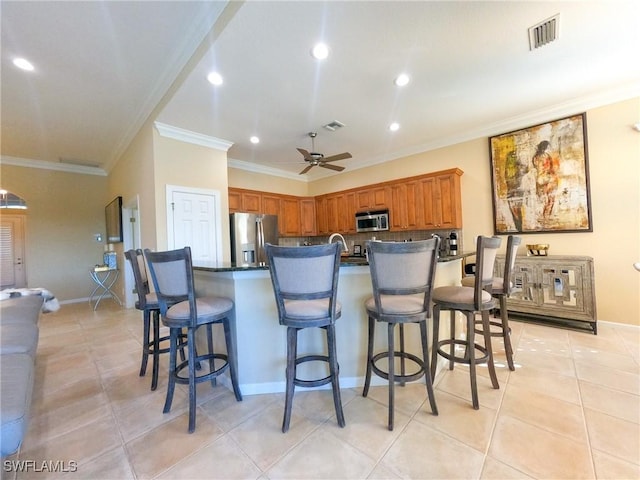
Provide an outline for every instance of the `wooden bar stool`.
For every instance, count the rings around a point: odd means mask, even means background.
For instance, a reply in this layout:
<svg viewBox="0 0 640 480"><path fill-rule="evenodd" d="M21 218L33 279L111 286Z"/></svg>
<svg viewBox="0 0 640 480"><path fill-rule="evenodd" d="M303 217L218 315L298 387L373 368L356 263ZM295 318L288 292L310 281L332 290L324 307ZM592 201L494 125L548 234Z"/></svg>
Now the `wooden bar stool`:
<svg viewBox="0 0 640 480"><path fill-rule="evenodd" d="M427 324L426 320L431 317L431 298L440 242L439 236L429 240L412 242L366 242L373 289L373 296L366 301L365 305L368 316L368 343L366 375L363 396L368 396L372 372L388 381L389 408L388 417L388 430L394 430L394 385L414 381L424 376L432 413L438 415L429 364ZM405 350L404 327L408 324L417 324L420 328L422 351L420 357ZM387 350L373 355L375 321L387 324ZM408 359L419 368L411 373L407 373L405 364ZM376 362L387 358L387 370L377 367ZM394 329L397 325L399 330L399 347L396 346ZM395 359L399 359L400 373L395 371Z"/></svg>
<svg viewBox="0 0 640 480"><path fill-rule="evenodd" d="M511 341L511 328L509 327L507 305L507 299L513 288L513 274L518 247L521 243L521 237L509 236L507 240L507 245L505 263L502 276L494 277L490 291L493 297L499 299L499 305L501 321L490 321L490 326L497 327L490 332L491 337L503 337L505 351L508 367L511 371L515 370L513 359L513 349ZM463 286L473 287L475 283L475 276L465 276L461 282ZM482 328L476 328L476 333L483 334ZM482 321L476 321L476 326L482 325Z"/></svg>
<svg viewBox="0 0 640 480"><path fill-rule="evenodd" d="M187 384L189 392L189 434L195 430L196 422L196 384L208 381L215 385L216 378L228 370L236 400L241 401L242 397L239 387L237 368L237 355L234 324L234 303L230 298L215 296L196 297L191 252L189 246L182 249L163 252L155 252L145 249L144 254L147 260L160 307L163 323L170 328L170 356L169 379L164 409L164 414L170 411L176 383ZM213 324L222 324L227 353L215 353L213 349ZM198 354L196 350L196 331L201 326L205 326L208 351L204 354ZM180 339L183 329L187 329L187 342L188 358L177 364L177 351L182 344ZM196 376L197 364L208 360L209 371ZM221 360L222 364L216 367L215 360ZM183 373L186 368L187 376Z"/></svg>
<svg viewBox="0 0 640 480"><path fill-rule="evenodd" d="M278 311L279 323L287 327L287 352L285 409L281 432L286 433L289 427L295 387L315 387L331 383L338 425L343 428L345 423L341 400L339 381L339 369L336 350L335 323L341 314L341 306L337 299L340 256L340 243L312 246L290 247L266 245L267 258ZM306 328L320 328L326 331L327 354L310 354L297 356L297 344L298 332ZM297 375L297 368L300 364L313 361L327 362L329 373L326 377L310 380L300 379Z"/></svg>
<svg viewBox="0 0 640 480"><path fill-rule="evenodd" d="M492 355L489 312L496 307L496 303L490 292L493 279L493 272L496 255L501 243L501 239L497 237L488 237L478 236L476 254L477 260L474 287L462 286L447 286L435 288L432 297L434 304L433 308L434 328L431 370L434 377L438 354L449 361L449 370L453 369L455 363L469 364L473 408L478 410L479 404L477 391L476 364L487 363L493 388L499 388ZM451 333L450 338L442 340L438 339L440 311L451 311L450 329ZM459 311L465 314L466 320L466 338L462 340L455 337L455 311ZM480 312L484 341L484 345L475 343L475 318L476 312ZM456 346L464 348L463 356L456 354ZM449 351L444 350L448 345Z"/></svg>

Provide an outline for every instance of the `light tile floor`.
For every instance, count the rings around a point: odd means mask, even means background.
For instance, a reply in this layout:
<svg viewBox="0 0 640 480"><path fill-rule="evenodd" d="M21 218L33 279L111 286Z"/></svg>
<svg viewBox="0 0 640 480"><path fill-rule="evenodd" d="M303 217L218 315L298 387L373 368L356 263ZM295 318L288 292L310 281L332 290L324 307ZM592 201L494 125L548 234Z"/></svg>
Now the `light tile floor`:
<svg viewBox="0 0 640 480"><path fill-rule="evenodd" d="M106 300L95 313L87 304L63 305L59 312L42 315L31 423L21 451L4 462L4 478L145 479L159 478L262 479L402 479L500 479L523 478L560 479L640 479L640 329L600 322L599 335L512 321L517 371L506 370L500 341L494 341L501 388L493 391L484 368L480 368L479 391L481 407L477 412L471 408L468 371L460 365L436 378L436 395L440 416L430 414L425 387L420 383L396 389L396 426L393 432L387 431L387 387L374 387L367 398L362 398L360 389L344 389L342 395L347 425L343 430L336 425L330 391L297 391L289 433L281 434L283 394L247 396L239 404L224 386L199 385L196 433L188 435L186 391L178 386L171 413L162 414L166 382L167 361L163 361L158 389L150 392L150 372L139 378L141 315L137 310L119 309ZM18 473L7 467L12 464L24 468ZM78 470L67 474L48 470Z"/></svg>

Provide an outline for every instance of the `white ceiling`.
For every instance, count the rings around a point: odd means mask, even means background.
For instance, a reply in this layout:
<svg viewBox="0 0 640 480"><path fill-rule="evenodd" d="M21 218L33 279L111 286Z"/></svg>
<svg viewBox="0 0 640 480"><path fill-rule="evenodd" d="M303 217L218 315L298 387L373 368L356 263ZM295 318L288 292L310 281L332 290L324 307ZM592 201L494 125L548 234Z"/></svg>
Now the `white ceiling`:
<svg viewBox="0 0 640 480"><path fill-rule="evenodd" d="M425 1L327 2L197 2L193 1L31 2L1 1L2 28L1 152L3 162L17 159L56 162L63 158L96 165L108 171L146 119L234 143L228 153L232 165L278 171L295 178L305 165L296 147L312 150L308 132L317 130L316 149L328 156L348 150L354 158L335 163L352 169L473 138L500 133L640 95L640 1L558 2L429 2ZM559 40L530 52L528 27L560 13ZM314 42L322 40L330 46L330 57L320 63L309 55ZM11 63L15 56L26 56L37 68L30 73L17 70ZM224 75L224 85L215 88L205 80L212 69ZM407 72L413 81L402 89L392 82L399 72ZM336 173L315 167L304 178L312 179ZM335 119L347 125L333 133L321 127ZM386 129L393 120L402 126L396 133ZM253 134L262 139L257 146L248 141Z"/></svg>

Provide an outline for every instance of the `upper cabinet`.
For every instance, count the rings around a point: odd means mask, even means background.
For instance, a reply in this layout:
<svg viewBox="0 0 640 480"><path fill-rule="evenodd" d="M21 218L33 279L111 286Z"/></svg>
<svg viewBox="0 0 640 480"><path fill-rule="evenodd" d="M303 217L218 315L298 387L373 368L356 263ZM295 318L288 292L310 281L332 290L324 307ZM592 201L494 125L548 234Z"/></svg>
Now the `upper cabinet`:
<svg viewBox="0 0 640 480"><path fill-rule="evenodd" d="M231 212L240 211L278 215L280 236L301 236L328 235L335 232L346 234L355 233L355 213L361 211L388 209L390 217L390 231L445 229L462 229L462 217L460 179L463 172L457 168L424 175L313 197L300 197L239 189L229 188L229 207Z"/></svg>
<svg viewBox="0 0 640 480"><path fill-rule="evenodd" d="M426 229L449 229L462 228L462 216L460 182L461 170L453 168L453 170L420 179L418 193L417 208L421 213L419 220L419 228Z"/></svg>
<svg viewBox="0 0 640 480"><path fill-rule="evenodd" d="M261 192L251 191L252 190L235 189L229 188L228 194L229 198L229 209L230 213L236 212L259 213L265 213L262 209L262 196Z"/></svg>
<svg viewBox="0 0 640 480"><path fill-rule="evenodd" d="M233 188L229 188L228 192L229 198L229 212L238 212L260 213L278 216L278 227L280 236L304 236L315 235L315 202L313 198L308 198Z"/></svg>

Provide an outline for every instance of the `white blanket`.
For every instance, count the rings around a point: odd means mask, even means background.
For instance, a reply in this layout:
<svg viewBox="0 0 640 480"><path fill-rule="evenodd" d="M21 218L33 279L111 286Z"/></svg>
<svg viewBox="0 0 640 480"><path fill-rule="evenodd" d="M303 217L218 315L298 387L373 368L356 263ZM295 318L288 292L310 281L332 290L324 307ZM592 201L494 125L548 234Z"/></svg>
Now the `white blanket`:
<svg viewBox="0 0 640 480"><path fill-rule="evenodd" d="M15 289L7 289L0 291L0 300L4 300L10 298L33 295L39 295L44 297L44 301L42 311L44 313L54 312L59 310L60 306L56 297L48 290L41 288L19 288Z"/></svg>

